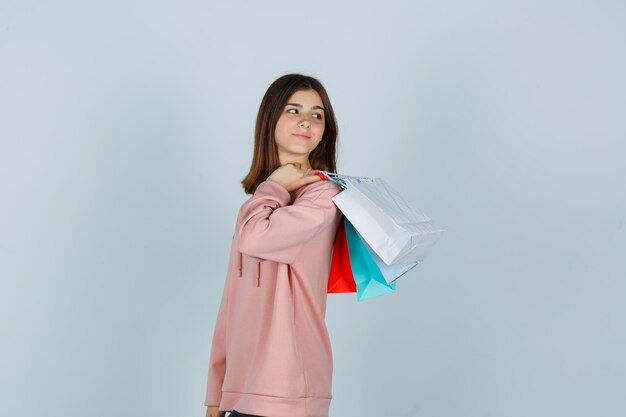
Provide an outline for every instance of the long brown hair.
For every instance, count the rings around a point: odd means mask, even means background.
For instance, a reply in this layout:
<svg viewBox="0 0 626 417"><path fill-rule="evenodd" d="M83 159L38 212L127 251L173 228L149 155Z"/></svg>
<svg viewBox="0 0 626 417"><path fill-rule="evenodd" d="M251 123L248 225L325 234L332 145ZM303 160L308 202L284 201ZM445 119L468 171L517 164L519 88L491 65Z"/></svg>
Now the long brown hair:
<svg viewBox="0 0 626 417"><path fill-rule="evenodd" d="M320 95L324 109L325 128L322 139L309 155L309 159L312 169L319 169L336 173L336 144L338 132L338 127L330 100L324 87L316 78L299 74L286 74L275 80L268 88L261 102L256 121L253 156L249 172L241 182L246 194L253 194L259 184L265 180L275 170L280 167L280 163L277 146L275 142L275 129L279 118L288 100L296 91L313 89Z"/></svg>

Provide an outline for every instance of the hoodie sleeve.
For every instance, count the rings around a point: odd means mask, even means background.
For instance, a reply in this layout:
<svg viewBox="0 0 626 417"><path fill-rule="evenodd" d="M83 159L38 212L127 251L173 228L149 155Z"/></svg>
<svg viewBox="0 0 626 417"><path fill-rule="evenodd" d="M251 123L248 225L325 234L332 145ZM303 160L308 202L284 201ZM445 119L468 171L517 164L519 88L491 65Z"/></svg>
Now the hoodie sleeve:
<svg viewBox="0 0 626 417"><path fill-rule="evenodd" d="M238 250L244 253L264 259L287 264L293 264L303 245L310 240L322 229L333 222L338 209L331 198L343 190L329 181L319 181L297 199L290 205L291 196L283 186L271 180L266 180L259 184L253 196L242 205L240 212L241 220L238 230Z"/></svg>
<svg viewBox="0 0 626 417"><path fill-rule="evenodd" d="M215 325L210 356L207 383L204 406L219 406L222 394L222 386L226 368L226 327L227 329L226 317L228 302L228 280L226 280L224 287ZM231 267L232 259L232 247L231 250L231 259L229 262L229 268Z"/></svg>

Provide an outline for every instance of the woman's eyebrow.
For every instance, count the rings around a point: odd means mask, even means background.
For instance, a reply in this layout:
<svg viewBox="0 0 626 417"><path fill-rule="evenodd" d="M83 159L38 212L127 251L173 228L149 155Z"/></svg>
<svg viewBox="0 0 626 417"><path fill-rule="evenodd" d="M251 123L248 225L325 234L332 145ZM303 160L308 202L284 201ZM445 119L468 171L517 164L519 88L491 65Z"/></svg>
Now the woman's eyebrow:
<svg viewBox="0 0 626 417"><path fill-rule="evenodd" d="M286 103L286 105L291 105L302 108L303 107L302 105L297 103L289 102L290 103ZM314 105L316 106L312 106L311 109L321 109L322 111L326 111L325 110L322 106Z"/></svg>

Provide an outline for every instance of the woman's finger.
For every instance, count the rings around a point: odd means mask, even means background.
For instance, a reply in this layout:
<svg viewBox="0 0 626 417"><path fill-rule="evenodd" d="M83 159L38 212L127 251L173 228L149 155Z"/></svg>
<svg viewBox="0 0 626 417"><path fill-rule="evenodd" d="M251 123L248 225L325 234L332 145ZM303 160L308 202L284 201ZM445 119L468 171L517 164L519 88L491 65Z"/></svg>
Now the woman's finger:
<svg viewBox="0 0 626 417"><path fill-rule="evenodd" d="M317 175L308 175L304 177L304 184L307 184L315 182L320 181L323 179Z"/></svg>

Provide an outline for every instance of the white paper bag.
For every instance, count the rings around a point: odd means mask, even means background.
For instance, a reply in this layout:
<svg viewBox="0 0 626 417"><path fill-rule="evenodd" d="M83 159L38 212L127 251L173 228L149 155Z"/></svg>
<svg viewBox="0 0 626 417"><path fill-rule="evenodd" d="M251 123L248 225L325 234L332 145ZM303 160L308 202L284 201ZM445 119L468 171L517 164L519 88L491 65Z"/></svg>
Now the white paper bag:
<svg viewBox="0 0 626 417"><path fill-rule="evenodd" d="M434 224L431 219L411 204L381 178L360 177L338 174L320 170L329 179L344 189L332 199L337 206L371 248L387 265L396 264L406 264L414 262L421 262L441 236L445 230Z"/></svg>
<svg viewBox="0 0 626 417"><path fill-rule="evenodd" d="M407 272L413 268L418 265L418 262L402 263L386 264L361 236L358 231L356 231L373 260L388 284L390 284L402 276Z"/></svg>

